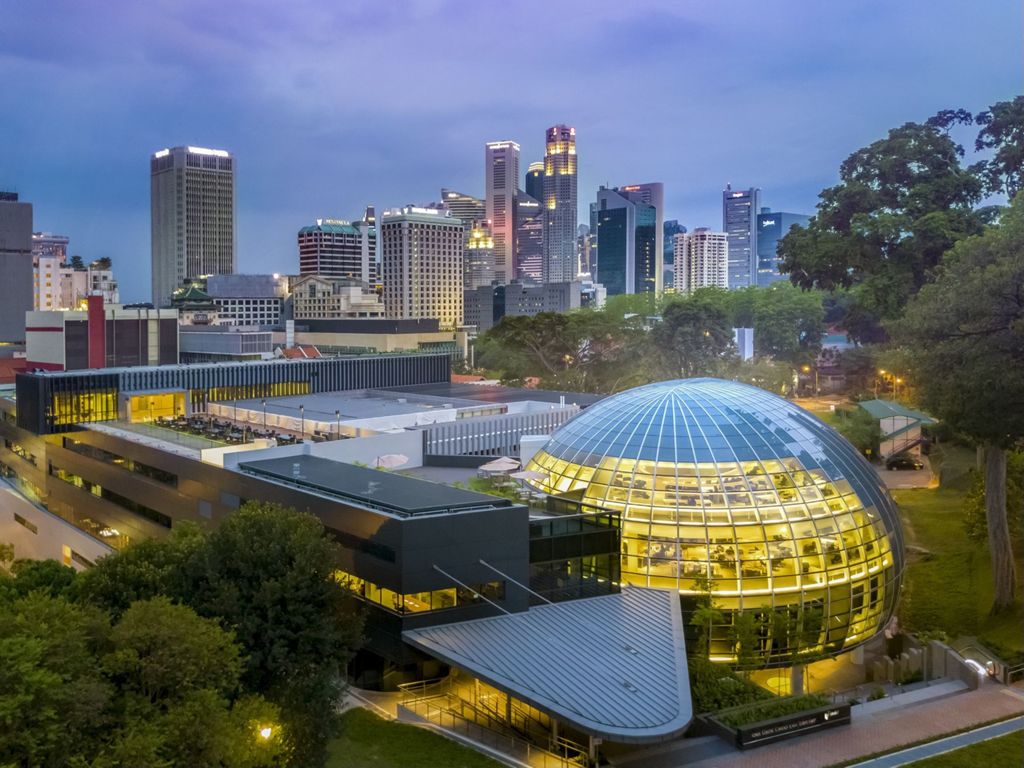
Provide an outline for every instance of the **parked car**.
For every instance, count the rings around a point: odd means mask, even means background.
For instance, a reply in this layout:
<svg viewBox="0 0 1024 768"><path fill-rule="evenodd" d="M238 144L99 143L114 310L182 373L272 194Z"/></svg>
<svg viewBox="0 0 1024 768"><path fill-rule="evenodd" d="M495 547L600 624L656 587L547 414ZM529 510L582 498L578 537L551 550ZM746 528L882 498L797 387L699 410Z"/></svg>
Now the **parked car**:
<svg viewBox="0 0 1024 768"><path fill-rule="evenodd" d="M889 470L919 470L924 468L923 462L918 459L911 456L904 455L900 456L894 456L887 460L886 467Z"/></svg>

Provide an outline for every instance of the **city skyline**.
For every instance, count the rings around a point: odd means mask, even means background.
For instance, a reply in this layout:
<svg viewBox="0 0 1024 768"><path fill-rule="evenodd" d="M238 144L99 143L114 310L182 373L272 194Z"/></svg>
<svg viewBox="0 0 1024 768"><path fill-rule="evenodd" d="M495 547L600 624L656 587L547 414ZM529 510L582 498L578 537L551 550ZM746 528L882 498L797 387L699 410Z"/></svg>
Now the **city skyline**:
<svg viewBox="0 0 1024 768"><path fill-rule="evenodd" d="M561 9L565 67L560 84L533 79L529 88L482 88L509 52L543 44L535 31L543 6L525 2L510 14L505 35L475 40L471 32L486 29L489 9L446 3L418 3L385 8L358 3L339 12L314 2L284 9L258 2L240 10L236 25L200 25L189 2L163 8L159 26L145 21L152 9L123 8L87 12L71 3L56 3L46 28L32 4L14 3L1 33L11 98L33 106L10 116L0 161L0 188L13 189L34 206L34 229L69 235L72 254L113 258L125 301L145 300L149 293L148 157L162 147L186 144L222 147L237 156L237 268L244 272L295 272L294 232L318 216L348 218L372 203L378 210L433 201L440 186L484 196L481 144L506 137L522 145L522 168L543 157L544 129L559 122L576 127L579 138L579 206L587 205L600 184L647 177L665 183L665 216L691 228L720 226L720 189L758 187L772 210L813 212L819 190L835 182L837 165L848 155L906 121L922 121L939 109L962 107L976 111L1011 95L1018 87L1014 53L1020 52L1019 7L998 1L970 11L950 2L834 8L791 2L769 17L744 8L679 9L676 3L648 3L645 8L571 5ZM968 56L952 56L933 40L952 27ZM358 100L351 97L359 83L335 76L356 64L370 75ZM601 49L636 48L628 67L599 53ZM614 109L594 94L619 83ZM348 95L325 107L324 88ZM698 102L714 119L688 119ZM409 97L392 95L404 79Z"/></svg>

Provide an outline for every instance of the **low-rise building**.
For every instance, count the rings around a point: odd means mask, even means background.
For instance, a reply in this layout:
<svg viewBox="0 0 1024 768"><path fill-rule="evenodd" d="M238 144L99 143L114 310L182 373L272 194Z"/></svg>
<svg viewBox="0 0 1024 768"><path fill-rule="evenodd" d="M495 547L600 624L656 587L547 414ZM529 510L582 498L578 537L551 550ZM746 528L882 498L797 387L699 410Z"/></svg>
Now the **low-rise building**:
<svg viewBox="0 0 1024 768"><path fill-rule="evenodd" d="M446 353L457 359L463 359L467 350L467 336L465 332L441 328L438 319L401 319L366 318L366 319L306 320L295 322L293 338L289 340L287 331L274 331L274 346L308 345L317 347L323 355L336 355L425 351Z"/></svg>
<svg viewBox="0 0 1024 768"><path fill-rule="evenodd" d="M582 307L582 284L576 280L572 282L531 285L515 282L504 285L489 285L466 291L464 297L465 325L474 327L479 334L490 329L506 316L533 316L543 312L565 312Z"/></svg>
<svg viewBox="0 0 1024 768"><path fill-rule="evenodd" d="M295 320L323 320L369 318L384 318L384 306L378 294L359 281L342 278L334 278L322 275L304 275L292 280L291 287L292 315Z"/></svg>
<svg viewBox="0 0 1024 768"><path fill-rule="evenodd" d="M84 267L76 268L67 263L58 255L33 255L34 282L33 308L38 310L76 309L89 296L96 295L101 296L106 304L119 304L118 286L108 259L97 260Z"/></svg>
<svg viewBox="0 0 1024 768"><path fill-rule="evenodd" d="M197 324L207 324L270 327L279 326L286 318L286 303L289 293L288 287L289 277L277 274L223 274L194 278L173 293L171 305L184 311L186 323L198 320Z"/></svg>

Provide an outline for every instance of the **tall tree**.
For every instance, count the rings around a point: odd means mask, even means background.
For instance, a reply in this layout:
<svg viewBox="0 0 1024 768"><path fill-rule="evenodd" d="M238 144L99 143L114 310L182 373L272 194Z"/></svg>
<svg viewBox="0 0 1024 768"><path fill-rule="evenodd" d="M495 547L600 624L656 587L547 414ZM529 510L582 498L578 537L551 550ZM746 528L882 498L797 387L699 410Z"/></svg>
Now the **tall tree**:
<svg viewBox="0 0 1024 768"><path fill-rule="evenodd" d="M998 102L987 110L977 115L976 121L981 127L975 145L977 151L993 150L993 156L983 165L987 191L994 194L1005 194L1012 199L1024 184L1024 96L1017 96L1011 101Z"/></svg>
<svg viewBox="0 0 1024 768"><path fill-rule="evenodd" d="M659 357L663 373L671 378L713 375L734 352L731 328L728 315L722 304L719 292L700 290L693 294L668 303L663 312L661 322L655 325L651 332L651 341L655 354Z"/></svg>
<svg viewBox="0 0 1024 768"><path fill-rule="evenodd" d="M983 235L960 242L945 258L934 282L924 287L908 306L905 317L893 327L897 338L907 347L912 359L919 396L930 410L956 430L971 437L984 447L986 521L995 585L994 612L1002 611L1012 605L1016 588L1016 574L1006 509L1006 451L1024 438L1024 196L1019 195L997 225L989 227Z"/></svg>
<svg viewBox="0 0 1024 768"><path fill-rule="evenodd" d="M887 137L853 153L840 167L840 183L821 192L817 213L805 228L795 228L779 242L780 269L789 275L792 283L804 289L817 288L828 292L847 291L848 330L860 341L878 341L885 337L880 322L899 317L907 300L922 287L942 257L956 242L981 232L986 216L973 208L982 196L983 184L977 167L965 168L960 164L965 150L948 134L951 127L971 120L970 114L962 111L945 111L923 124L909 123L890 131Z"/></svg>

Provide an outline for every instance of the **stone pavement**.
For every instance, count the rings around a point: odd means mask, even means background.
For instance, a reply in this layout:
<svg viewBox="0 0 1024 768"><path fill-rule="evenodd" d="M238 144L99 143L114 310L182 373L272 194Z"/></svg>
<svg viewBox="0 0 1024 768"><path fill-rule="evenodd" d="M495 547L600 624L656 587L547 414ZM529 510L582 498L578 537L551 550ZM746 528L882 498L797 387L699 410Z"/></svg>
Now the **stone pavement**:
<svg viewBox="0 0 1024 768"><path fill-rule="evenodd" d="M614 765L626 768L728 768L820 768L940 736L986 722L1024 713L1024 687L1009 688L986 680L978 690L898 709L889 709L869 714L859 714L856 707L851 725L743 752L737 751L696 760L683 755L684 740L650 750L639 751L614 761Z"/></svg>

